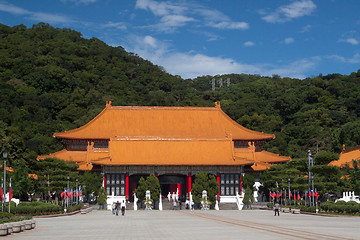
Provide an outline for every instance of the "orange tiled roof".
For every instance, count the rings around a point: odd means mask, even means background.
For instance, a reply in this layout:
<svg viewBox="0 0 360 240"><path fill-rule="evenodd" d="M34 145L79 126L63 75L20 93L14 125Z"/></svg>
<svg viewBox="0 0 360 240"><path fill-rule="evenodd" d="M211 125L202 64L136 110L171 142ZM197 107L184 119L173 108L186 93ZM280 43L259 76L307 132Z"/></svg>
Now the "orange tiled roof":
<svg viewBox="0 0 360 240"><path fill-rule="evenodd" d="M260 152L255 152L254 145L249 145L249 148L238 149L234 149L232 140L228 138L209 139L203 138L190 138L185 139L179 138L140 137L139 137L119 137L110 139L109 149L99 148L94 148L92 143L87 147L87 151L71 151L63 150L53 154L38 157L39 161L46 158L58 158L63 160L76 162L79 166L79 170L91 170L92 164L107 165L247 165L255 164L255 166L261 166L261 168L257 167L256 172L267 168L272 163L285 161L289 161L290 157L284 157L264 151Z"/></svg>
<svg viewBox="0 0 360 240"><path fill-rule="evenodd" d="M110 159L100 159L93 162L95 163L109 165L241 165L245 162L241 159L234 159L232 140L226 138L213 140L203 139L168 139L150 138L146 139L142 138L113 138L109 144L109 151Z"/></svg>
<svg viewBox="0 0 360 240"><path fill-rule="evenodd" d="M352 160L360 160L360 149L358 148L353 148L356 150L348 151L344 151L341 153L340 154L339 160L336 160L329 163L329 166L337 166L341 168L344 168L347 163L351 169L352 167L353 169Z"/></svg>
<svg viewBox="0 0 360 240"><path fill-rule="evenodd" d="M66 161L71 161L77 163L79 166L78 170L84 171L86 170L90 170L92 169L92 165L87 161L87 151L68 151L64 149L64 150L59 151L48 155L38 156L37 160L43 160L47 158L55 158L60 159Z"/></svg>
<svg viewBox="0 0 360 240"><path fill-rule="evenodd" d="M263 163L277 163L289 161L291 160L291 157L283 156L278 155L280 154L275 154L270 152L264 151L260 151L262 152L255 152L256 162Z"/></svg>
<svg viewBox="0 0 360 240"><path fill-rule="evenodd" d="M112 106L109 102L102 112L87 124L79 128L64 132L54 133L53 137L75 139L109 139L112 137L118 137L127 136L131 137L142 136L153 136L169 138L220 138L229 137L235 140L259 140L274 139L275 135L250 130L238 124L225 114L221 109L219 103L214 107L138 107Z"/></svg>
<svg viewBox="0 0 360 240"><path fill-rule="evenodd" d="M270 168L272 165L273 164L265 163L256 163L250 167L255 171L265 171L265 170Z"/></svg>

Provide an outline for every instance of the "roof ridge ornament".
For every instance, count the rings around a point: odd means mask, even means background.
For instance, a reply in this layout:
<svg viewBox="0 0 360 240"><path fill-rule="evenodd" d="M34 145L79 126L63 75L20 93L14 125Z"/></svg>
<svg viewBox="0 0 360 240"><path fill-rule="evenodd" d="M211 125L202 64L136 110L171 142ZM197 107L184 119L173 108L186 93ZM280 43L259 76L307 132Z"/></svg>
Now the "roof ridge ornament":
<svg viewBox="0 0 360 240"><path fill-rule="evenodd" d="M219 102L215 102L215 107L220 108L221 108L220 101Z"/></svg>
<svg viewBox="0 0 360 240"><path fill-rule="evenodd" d="M110 104L113 102L109 101L106 101L106 108L109 107L113 106Z"/></svg>

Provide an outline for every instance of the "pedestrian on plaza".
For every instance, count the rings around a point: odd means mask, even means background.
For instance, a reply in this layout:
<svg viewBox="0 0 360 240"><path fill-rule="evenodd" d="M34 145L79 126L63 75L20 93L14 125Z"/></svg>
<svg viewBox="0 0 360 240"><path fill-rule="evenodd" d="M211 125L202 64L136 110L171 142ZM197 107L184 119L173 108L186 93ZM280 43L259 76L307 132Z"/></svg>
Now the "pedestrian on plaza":
<svg viewBox="0 0 360 240"><path fill-rule="evenodd" d="M277 213L279 217L279 210L280 206L278 202L276 202L274 207L275 215L275 217Z"/></svg>
<svg viewBox="0 0 360 240"><path fill-rule="evenodd" d="M175 200L173 200L173 210L177 210L177 204Z"/></svg>
<svg viewBox="0 0 360 240"><path fill-rule="evenodd" d="M121 203L121 208L122 216L126 215L125 214L126 204L124 199Z"/></svg>
<svg viewBox="0 0 360 240"><path fill-rule="evenodd" d="M115 207L116 216L118 216L119 210L120 208L120 204L118 200Z"/></svg>
<svg viewBox="0 0 360 240"><path fill-rule="evenodd" d="M114 201L112 204L112 214L115 215L115 209L116 205Z"/></svg>

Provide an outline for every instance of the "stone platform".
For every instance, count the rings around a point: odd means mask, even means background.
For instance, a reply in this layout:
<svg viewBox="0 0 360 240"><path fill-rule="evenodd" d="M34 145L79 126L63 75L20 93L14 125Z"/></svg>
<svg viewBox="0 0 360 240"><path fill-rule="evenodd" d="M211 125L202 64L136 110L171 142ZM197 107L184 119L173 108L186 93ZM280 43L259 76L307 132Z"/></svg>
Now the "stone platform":
<svg viewBox="0 0 360 240"><path fill-rule="evenodd" d="M110 211L96 210L90 213L52 218L43 218L37 219L37 229L5 237L1 239L24 239L28 240L57 239L103 239L158 239L170 240L199 239L211 240L228 239L264 239L268 240L283 239L341 239L360 239L359 231L360 217L329 217L299 214L280 213L280 217L275 217L273 211L263 210L249 210L239 211L235 210L219 211L191 211L187 210L179 211L146 211L142 210L136 211L127 211L126 216L113 216Z"/></svg>

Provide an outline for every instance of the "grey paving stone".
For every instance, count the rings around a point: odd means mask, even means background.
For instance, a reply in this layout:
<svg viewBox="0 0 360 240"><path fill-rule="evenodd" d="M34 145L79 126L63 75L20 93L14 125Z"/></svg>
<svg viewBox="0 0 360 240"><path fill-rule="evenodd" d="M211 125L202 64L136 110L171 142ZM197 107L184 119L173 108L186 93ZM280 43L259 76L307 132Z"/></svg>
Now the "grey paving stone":
<svg viewBox="0 0 360 240"><path fill-rule="evenodd" d="M168 240L203 239L209 240L236 239L264 239L268 240L277 239L360 239L360 217L325 217L299 214L281 213L279 217L275 217L272 211L260 210L236 211L185 211L142 211L127 211L126 216L114 216L108 211L94 211L88 214L80 214L69 216L36 219L37 223L37 229L31 230L5 237L2 239L18 239L35 240L50 239L54 240L61 239L148 239L164 239Z"/></svg>

